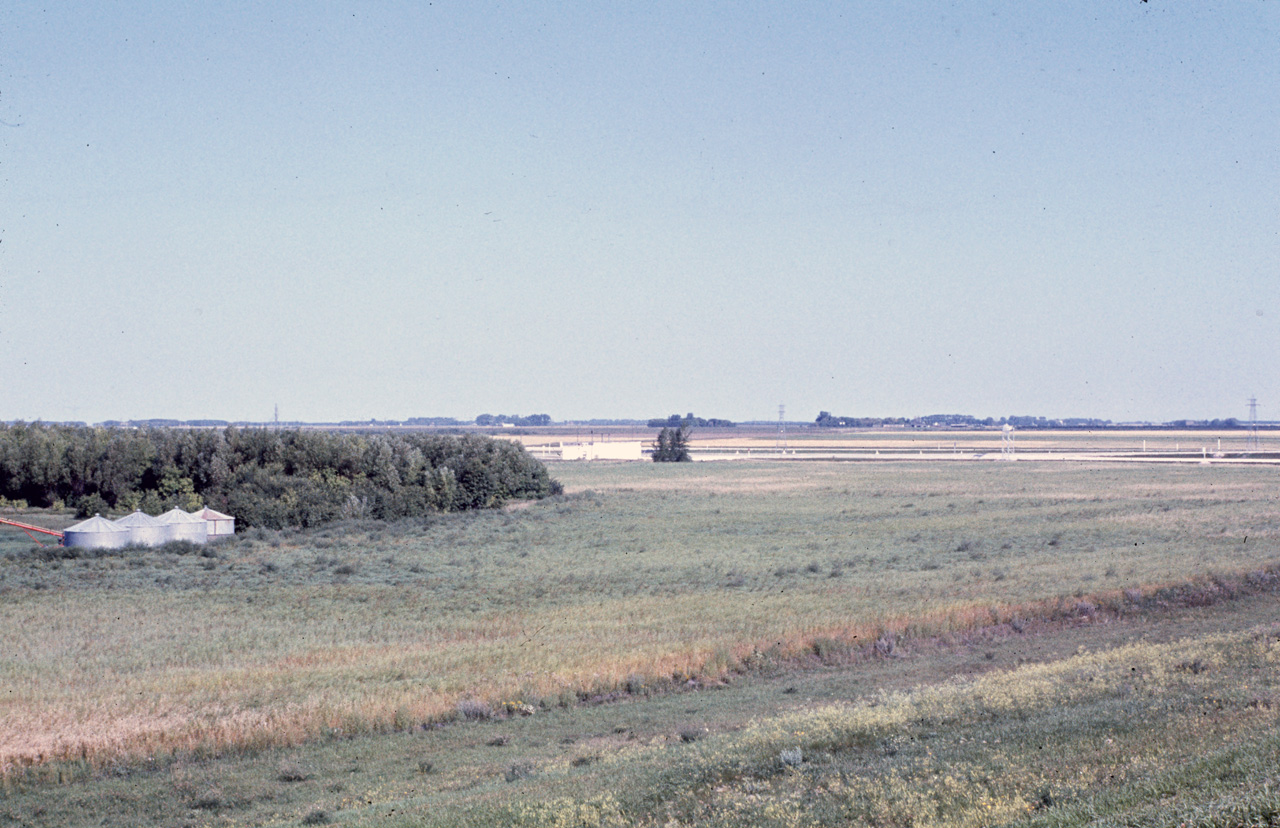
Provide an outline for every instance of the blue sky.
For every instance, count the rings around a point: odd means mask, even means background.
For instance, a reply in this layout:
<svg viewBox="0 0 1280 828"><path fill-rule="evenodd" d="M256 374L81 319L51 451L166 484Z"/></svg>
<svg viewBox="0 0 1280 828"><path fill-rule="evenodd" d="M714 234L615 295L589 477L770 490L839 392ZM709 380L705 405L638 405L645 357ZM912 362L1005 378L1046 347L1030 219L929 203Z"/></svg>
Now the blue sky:
<svg viewBox="0 0 1280 828"><path fill-rule="evenodd" d="M1280 419L1280 3L1121 1L1102 3L305 3L7 5L0 22L0 419L224 418L325 420L547 412L557 419L694 413L735 419L814 418L820 410L860 416L1033 414L1135 420L1245 416L1252 395L1263 419Z"/></svg>

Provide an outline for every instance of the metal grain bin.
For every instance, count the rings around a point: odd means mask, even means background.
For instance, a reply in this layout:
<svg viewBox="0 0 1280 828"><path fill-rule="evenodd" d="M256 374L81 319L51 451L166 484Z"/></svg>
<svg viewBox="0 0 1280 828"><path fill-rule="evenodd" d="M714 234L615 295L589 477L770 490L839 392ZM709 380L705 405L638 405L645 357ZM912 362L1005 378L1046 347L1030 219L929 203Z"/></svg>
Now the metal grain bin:
<svg viewBox="0 0 1280 828"><path fill-rule="evenodd" d="M175 508L155 518L159 523L165 527L167 541L187 541L197 544L204 544L207 540L210 523L202 519L177 508Z"/></svg>
<svg viewBox="0 0 1280 828"><path fill-rule="evenodd" d="M234 517L222 513L206 507L190 514L206 521L208 525L208 539L231 536L235 534Z"/></svg>
<svg viewBox="0 0 1280 828"><path fill-rule="evenodd" d="M158 522L157 519L139 510L116 520L115 524L128 530L130 537L128 542L134 545L151 547L158 546L164 543L168 540L166 527Z"/></svg>
<svg viewBox="0 0 1280 828"><path fill-rule="evenodd" d="M69 547L114 549L127 546L130 542L130 531L99 515L91 518L67 528L63 533L63 546Z"/></svg>

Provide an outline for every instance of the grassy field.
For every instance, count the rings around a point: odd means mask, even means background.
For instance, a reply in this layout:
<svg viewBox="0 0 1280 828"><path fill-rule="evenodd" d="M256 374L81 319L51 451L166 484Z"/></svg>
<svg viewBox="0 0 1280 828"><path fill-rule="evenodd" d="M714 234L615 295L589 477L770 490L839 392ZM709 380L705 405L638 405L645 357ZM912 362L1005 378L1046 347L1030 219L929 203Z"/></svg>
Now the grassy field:
<svg viewBox="0 0 1280 828"><path fill-rule="evenodd" d="M975 823L1066 814L1057 803L1115 794L1115 812L1152 804L1124 786L1148 784L1193 758L1239 769L1248 755L1275 771L1274 630L1268 627L1280 518L1272 473L1266 468L732 463L555 466L568 494L517 510L392 525L345 525L308 533L254 532L202 551L163 549L66 560L12 532L0 547L0 759L5 768L0 815L41 824L74 824L70 803L85 796L100 810L119 797L165 824L296 822L307 817L383 825L390 807L408 821L573 823L798 824L855 820L881 824ZM1252 593L1254 613L1228 630L1199 626L1171 643L1134 642L1102 653L1057 652L1043 664L1017 666L992 644L992 677L946 684L948 653L924 642L966 642L998 630L1015 641L1071 633L1088 649L1116 624L1140 637L1151 614L1220 612L1196 608ZM1093 762L1103 732L1120 741L1114 757L1147 757L1112 780L1031 760L1068 753ZM810 686L819 674L841 676L833 708L770 685ZM624 698L583 728L592 697ZM896 670L905 695L878 697L873 689ZM717 697L715 714L686 713L703 694ZM1054 721L1063 742L1027 748ZM1269 789L1249 790L1232 803L1266 803ZM1001 752L981 747L979 736L1000 731ZM496 723L448 724L491 714L515 714ZM1165 723L1153 734L1133 724L1144 717ZM902 785L867 786L867 772ZM575 734L571 750L544 747ZM1227 700L1203 717L1207 697Z"/></svg>

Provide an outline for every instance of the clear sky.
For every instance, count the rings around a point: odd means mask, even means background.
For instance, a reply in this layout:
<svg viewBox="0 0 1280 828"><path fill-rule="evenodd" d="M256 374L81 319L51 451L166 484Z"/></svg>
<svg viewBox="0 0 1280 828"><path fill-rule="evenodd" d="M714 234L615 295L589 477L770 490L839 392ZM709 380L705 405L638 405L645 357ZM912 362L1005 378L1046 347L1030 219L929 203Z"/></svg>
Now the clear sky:
<svg viewBox="0 0 1280 828"><path fill-rule="evenodd" d="M661 416L675 412L738 419L812 419L818 414L901 416L945 412L1143 419L1246 417L1252 395L1264 420L1280 418L1280 2L1087 1L1083 2L618 3L362 2L176 4L90 1L64 4L5 3L0 23L0 419L216 418L326 420L546 412L556 419Z"/></svg>

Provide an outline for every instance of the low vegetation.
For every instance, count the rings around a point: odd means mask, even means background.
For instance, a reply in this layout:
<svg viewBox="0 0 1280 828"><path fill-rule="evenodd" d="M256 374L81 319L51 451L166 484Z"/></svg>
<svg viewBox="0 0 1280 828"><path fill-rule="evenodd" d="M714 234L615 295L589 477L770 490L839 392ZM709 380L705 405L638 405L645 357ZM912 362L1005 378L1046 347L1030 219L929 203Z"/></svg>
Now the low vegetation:
<svg viewBox="0 0 1280 828"><path fill-rule="evenodd" d="M474 809L479 821L530 825L799 826L896 825L1274 824L1280 813L1274 775L1279 769L1280 627L1270 624L1239 632L1160 644L1138 643L1092 653L1085 648L1059 661L1016 668L770 716L745 727L680 748L669 740L614 756L608 776L622 784L584 784L556 766L544 767L542 787L577 793Z"/></svg>
<svg viewBox="0 0 1280 828"><path fill-rule="evenodd" d="M192 756L171 755L95 768L78 761L44 764L0 779L0 821L32 825L275 825L328 824L384 826L931 825L1267 825L1278 817L1274 780L1280 771L1276 627L1271 595L1215 607L1152 611L1107 623L1039 625L1033 632L991 631L945 641L916 642L898 657L819 667L785 667L694 690L636 694L608 704L577 704L526 715L500 714L383 734L329 737L296 747Z"/></svg>
<svg viewBox="0 0 1280 828"><path fill-rule="evenodd" d="M1263 814L1275 765L1274 633L1267 626L1277 583L1280 518L1267 468L793 463L652 464L556 466L567 492L517 509L378 522L352 519L305 531L252 530L203 550L132 550L69 559L46 554L19 533L0 542L0 684L8 691L0 724L0 758L15 820L73 797L129 782L156 797L156 824L205 821L198 815L295 824L317 812L338 824L744 824L983 824L1013 820L1076 825L1082 814L1192 816L1208 801ZM1231 605L1254 602L1261 617L1233 631L1188 626L1172 641L1140 641L1151 618L1228 616ZM976 647L979 677L947 683L949 651ZM1071 649L1018 665L1048 635L1075 635ZM1157 797L1198 761L1197 792ZM1114 629L1129 628L1132 640L1099 646ZM823 693L810 692L822 675L838 676Z"/></svg>

